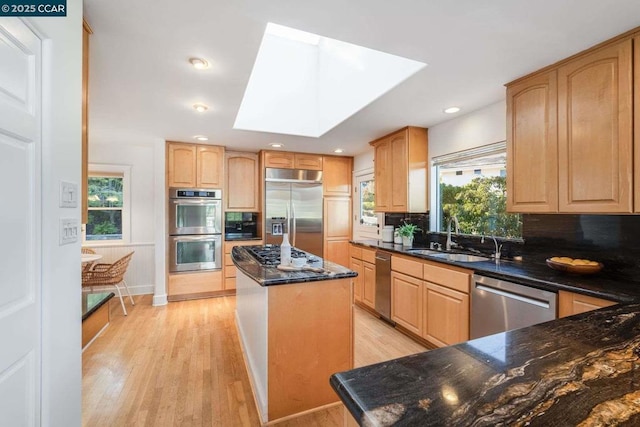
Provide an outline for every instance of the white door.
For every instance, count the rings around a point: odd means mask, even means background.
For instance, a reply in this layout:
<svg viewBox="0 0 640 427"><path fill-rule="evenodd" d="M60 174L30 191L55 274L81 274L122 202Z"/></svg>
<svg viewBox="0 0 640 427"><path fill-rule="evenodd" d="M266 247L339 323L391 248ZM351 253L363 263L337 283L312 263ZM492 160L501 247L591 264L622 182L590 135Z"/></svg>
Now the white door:
<svg viewBox="0 0 640 427"><path fill-rule="evenodd" d="M41 124L41 41L19 18L0 18L0 223L3 231L0 249L0 424L8 426L29 426L40 425L41 359L41 234L40 226Z"/></svg>

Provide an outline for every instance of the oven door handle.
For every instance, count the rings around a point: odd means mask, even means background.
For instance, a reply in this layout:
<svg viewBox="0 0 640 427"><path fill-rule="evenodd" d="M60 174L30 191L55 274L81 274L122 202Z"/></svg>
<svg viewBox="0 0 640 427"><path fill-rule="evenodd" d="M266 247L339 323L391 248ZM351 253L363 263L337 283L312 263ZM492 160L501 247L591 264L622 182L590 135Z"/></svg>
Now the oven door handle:
<svg viewBox="0 0 640 427"><path fill-rule="evenodd" d="M191 200L175 199L171 199L171 202L175 205L209 205L220 206L221 202L221 200Z"/></svg>
<svg viewBox="0 0 640 427"><path fill-rule="evenodd" d="M213 241L217 242L221 241L221 236L219 235L208 235L192 236L188 236L182 235L184 236L173 236L173 240L188 241Z"/></svg>

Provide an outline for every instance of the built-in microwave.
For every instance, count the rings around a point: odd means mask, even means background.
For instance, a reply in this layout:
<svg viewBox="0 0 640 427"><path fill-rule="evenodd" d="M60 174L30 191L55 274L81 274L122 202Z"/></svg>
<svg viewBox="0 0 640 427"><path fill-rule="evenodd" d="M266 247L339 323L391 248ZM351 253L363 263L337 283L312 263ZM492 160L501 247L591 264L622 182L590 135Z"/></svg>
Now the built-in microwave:
<svg viewBox="0 0 640 427"><path fill-rule="evenodd" d="M170 255L169 270L171 272L196 271L209 270L218 270L222 268L222 237L220 233L215 235L181 235L169 237L169 251Z"/></svg>
<svg viewBox="0 0 640 427"><path fill-rule="evenodd" d="M170 188L169 211L169 235L222 234L222 191L214 189L186 189Z"/></svg>

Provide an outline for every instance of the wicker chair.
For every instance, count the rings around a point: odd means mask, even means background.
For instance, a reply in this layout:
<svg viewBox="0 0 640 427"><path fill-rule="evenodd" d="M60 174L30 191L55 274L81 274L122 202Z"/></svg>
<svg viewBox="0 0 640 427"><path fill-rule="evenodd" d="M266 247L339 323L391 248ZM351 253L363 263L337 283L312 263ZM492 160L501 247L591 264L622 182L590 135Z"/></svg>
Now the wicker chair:
<svg viewBox="0 0 640 427"><path fill-rule="evenodd" d="M119 285L123 284L133 306L135 304L124 279L124 275L134 252L131 252L118 260L111 264L105 264L101 263L97 264L91 269L82 271L82 287L107 286L115 286L120 299L125 317L127 313Z"/></svg>
<svg viewBox="0 0 640 427"><path fill-rule="evenodd" d="M93 249L85 247L82 247L81 249L81 253L84 254L96 254L96 253Z"/></svg>

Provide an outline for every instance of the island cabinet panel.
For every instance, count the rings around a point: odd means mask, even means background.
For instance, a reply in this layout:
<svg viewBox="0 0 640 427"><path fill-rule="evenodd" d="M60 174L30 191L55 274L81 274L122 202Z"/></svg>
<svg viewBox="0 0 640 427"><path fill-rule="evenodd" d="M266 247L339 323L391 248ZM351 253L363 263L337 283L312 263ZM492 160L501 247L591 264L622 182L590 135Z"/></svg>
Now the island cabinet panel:
<svg viewBox="0 0 640 427"><path fill-rule="evenodd" d="M375 210L381 212L426 212L428 203L428 150L427 129L414 127L407 127L370 143L374 148L375 202Z"/></svg>
<svg viewBox="0 0 640 427"><path fill-rule="evenodd" d="M616 302L604 299L584 295L566 291L559 291L558 317L564 317L586 312L600 308L611 306L616 304Z"/></svg>
<svg viewBox="0 0 640 427"><path fill-rule="evenodd" d="M243 246L262 245L263 241L252 240L247 241L228 241L224 243L224 285L223 289L226 291L230 291L231 295L236 290L236 283L237 269L232 261L231 254L233 247L238 246Z"/></svg>
<svg viewBox="0 0 640 427"><path fill-rule="evenodd" d="M196 171L197 167L196 162L196 145L175 143L168 143L167 147L168 155L168 183L169 187L184 187L191 188L196 187Z"/></svg>
<svg viewBox="0 0 640 427"><path fill-rule="evenodd" d="M537 74L507 87L507 209L511 212L540 212L549 213L558 211L558 184L557 107L557 72L553 70L543 74Z"/></svg>
<svg viewBox="0 0 640 427"><path fill-rule="evenodd" d="M634 204L635 202L634 211L636 213L640 212L640 105L634 105ZM635 104L640 103L640 35L636 35L634 38L634 90L634 100Z"/></svg>
<svg viewBox="0 0 640 427"><path fill-rule="evenodd" d="M351 257L350 264L350 269L354 271L358 274L357 277L353 278L353 298L354 302L362 302L363 294L363 264L362 260L357 258Z"/></svg>
<svg viewBox="0 0 640 427"><path fill-rule="evenodd" d="M391 272L391 303L391 319L411 332L419 336L423 336L423 281L397 272Z"/></svg>
<svg viewBox="0 0 640 427"><path fill-rule="evenodd" d="M226 211L249 212L260 212L259 197L260 192L259 181L259 161L257 153L233 152L226 151L225 155L226 163L226 189L225 193L226 207Z"/></svg>
<svg viewBox="0 0 640 427"><path fill-rule="evenodd" d="M425 282L424 291L424 298L426 305L423 328L424 332L423 337L432 343L441 346L446 346L469 340L469 295L434 283Z"/></svg>
<svg viewBox="0 0 640 427"><path fill-rule="evenodd" d="M375 264L363 260L363 293L362 302L370 308L375 310L375 295L376 279Z"/></svg>
<svg viewBox="0 0 640 427"><path fill-rule="evenodd" d="M566 63L558 68L559 211L564 212L593 212L611 213L632 211L633 119L632 40L626 39L588 53Z"/></svg>
<svg viewBox="0 0 640 427"><path fill-rule="evenodd" d="M350 299L351 287L349 278L311 283L303 283L268 287L268 420L270 421L306 411L339 401L338 397L329 385L329 378L333 373L350 369L353 365L352 307Z"/></svg>
<svg viewBox="0 0 640 427"><path fill-rule="evenodd" d="M351 197L352 181L353 158L351 157L325 156L323 163L323 196L334 196Z"/></svg>

